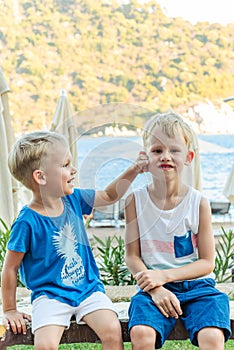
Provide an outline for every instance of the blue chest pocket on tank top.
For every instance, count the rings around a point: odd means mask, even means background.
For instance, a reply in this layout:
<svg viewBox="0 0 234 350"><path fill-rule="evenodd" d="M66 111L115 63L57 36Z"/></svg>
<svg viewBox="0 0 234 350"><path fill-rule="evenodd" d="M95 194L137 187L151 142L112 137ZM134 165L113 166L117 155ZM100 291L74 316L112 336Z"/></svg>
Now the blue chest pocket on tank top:
<svg viewBox="0 0 234 350"><path fill-rule="evenodd" d="M174 247L175 257L178 258L179 258L190 255L191 254L195 251L194 250L192 242L192 235L191 231L188 231L185 235L181 236L175 236L174 239Z"/></svg>

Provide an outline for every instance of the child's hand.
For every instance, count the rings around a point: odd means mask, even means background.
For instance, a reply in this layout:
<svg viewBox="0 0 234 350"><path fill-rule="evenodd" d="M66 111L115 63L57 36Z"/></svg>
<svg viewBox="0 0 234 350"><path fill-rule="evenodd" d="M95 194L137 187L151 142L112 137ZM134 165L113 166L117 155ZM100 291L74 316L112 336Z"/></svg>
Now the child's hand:
<svg viewBox="0 0 234 350"><path fill-rule="evenodd" d="M148 163L149 165L148 157L146 153L147 152L141 151L140 151L137 158L135 162L135 166L138 167L139 171L139 173L147 172L148 170Z"/></svg>
<svg viewBox="0 0 234 350"><path fill-rule="evenodd" d="M145 292L147 292L156 287L162 286L162 285L166 283L165 276L164 272L161 270L145 270L138 272L134 277L137 282L138 286Z"/></svg>
<svg viewBox="0 0 234 350"><path fill-rule="evenodd" d="M16 310L11 310L4 313L3 320L5 328L9 330L10 326L14 334L21 333L26 334L27 332L25 320L26 319L30 321L31 321L31 316L27 314L20 312Z"/></svg>
<svg viewBox="0 0 234 350"><path fill-rule="evenodd" d="M178 319L182 314L182 310L180 305L180 301L178 299L175 294L163 287L159 287L150 291L149 294L151 295L152 299L159 310L165 317L172 317L176 319Z"/></svg>

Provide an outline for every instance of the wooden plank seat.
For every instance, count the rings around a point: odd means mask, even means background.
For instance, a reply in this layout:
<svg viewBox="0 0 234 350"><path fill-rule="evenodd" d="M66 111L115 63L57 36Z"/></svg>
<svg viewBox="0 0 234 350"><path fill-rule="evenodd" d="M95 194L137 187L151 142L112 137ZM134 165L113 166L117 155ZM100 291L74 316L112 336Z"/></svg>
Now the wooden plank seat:
<svg viewBox="0 0 234 350"><path fill-rule="evenodd" d="M70 328L67 330L65 330L60 343L62 344L83 343L100 343L99 339L95 333L88 325L83 322L77 323L72 318ZM5 350L8 346L19 345L33 345L33 335L31 332L31 325L29 322L27 325L27 335L19 334L13 334L12 330L7 330L1 339L0 344L0 350ZM183 325L181 321L182 320L178 320L175 326L168 339L169 340L184 340L188 339L188 334ZM125 319L120 320L122 329L123 342L130 342L128 331L128 321L129 320ZM230 339L234 339L234 320L231 320L232 338Z"/></svg>

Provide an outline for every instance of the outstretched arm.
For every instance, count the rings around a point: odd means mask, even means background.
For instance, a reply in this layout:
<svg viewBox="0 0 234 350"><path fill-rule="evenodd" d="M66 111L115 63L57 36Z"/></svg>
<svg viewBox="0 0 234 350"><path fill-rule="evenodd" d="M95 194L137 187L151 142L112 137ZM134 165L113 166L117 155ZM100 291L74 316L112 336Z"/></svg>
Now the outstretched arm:
<svg viewBox="0 0 234 350"><path fill-rule="evenodd" d="M126 192L137 175L147 170L148 160L147 155L140 153L135 163L131 166L123 173L110 184L106 188L105 190L101 191L96 191L94 203L94 207L106 206L114 203L121 199Z"/></svg>
<svg viewBox="0 0 234 350"><path fill-rule="evenodd" d="M25 253L21 253L8 250L6 255L2 272L2 283L1 287L2 293L3 318L6 329L10 326L15 334L20 333L26 334L26 328L25 319L31 320L30 316L21 312L17 311L16 304L17 275L18 269Z"/></svg>

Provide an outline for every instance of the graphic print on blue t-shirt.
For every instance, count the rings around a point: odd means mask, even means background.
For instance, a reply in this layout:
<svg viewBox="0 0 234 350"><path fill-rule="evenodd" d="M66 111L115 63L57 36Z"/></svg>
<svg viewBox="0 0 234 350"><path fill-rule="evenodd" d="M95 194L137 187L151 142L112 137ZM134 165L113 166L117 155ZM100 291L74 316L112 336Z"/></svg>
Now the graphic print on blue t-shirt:
<svg viewBox="0 0 234 350"><path fill-rule="evenodd" d="M85 271L82 259L77 252L77 250L79 243L77 240L74 229L71 223L67 222L53 237L53 243L58 255L64 260L64 264L61 273L61 280L63 284L70 286L78 286L82 281L84 279Z"/></svg>

